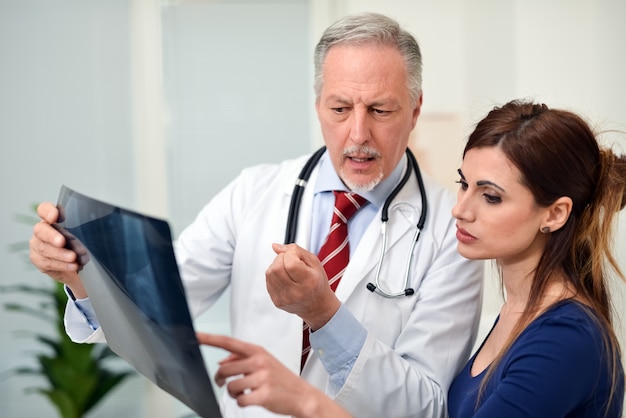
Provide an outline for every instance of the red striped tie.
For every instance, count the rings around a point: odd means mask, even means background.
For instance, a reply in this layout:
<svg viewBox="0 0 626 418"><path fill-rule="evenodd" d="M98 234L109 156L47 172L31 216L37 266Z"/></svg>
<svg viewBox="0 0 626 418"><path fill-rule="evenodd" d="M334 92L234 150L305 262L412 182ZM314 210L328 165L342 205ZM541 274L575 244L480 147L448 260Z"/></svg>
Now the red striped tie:
<svg viewBox="0 0 626 418"><path fill-rule="evenodd" d="M331 288L334 292L349 262L349 247L347 222L359 209L367 203L366 199L352 192L334 191L335 199L335 205L329 233L319 252L318 257L322 263L328 278ZM302 369L310 351L309 334L309 326L304 322L303 331L303 346L301 362L301 369Z"/></svg>

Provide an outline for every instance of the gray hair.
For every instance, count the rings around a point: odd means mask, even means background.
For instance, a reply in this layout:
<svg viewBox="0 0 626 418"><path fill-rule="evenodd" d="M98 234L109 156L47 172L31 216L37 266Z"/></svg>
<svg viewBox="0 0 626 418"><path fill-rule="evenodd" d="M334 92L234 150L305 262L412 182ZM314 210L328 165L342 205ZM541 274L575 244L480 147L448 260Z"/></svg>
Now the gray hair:
<svg viewBox="0 0 626 418"><path fill-rule="evenodd" d="M323 65L329 50L335 45L356 45L370 43L374 43L379 45L395 47L405 59L407 70L407 83L412 105L416 104L421 94L422 88L422 58L419 46L413 35L401 28L398 22L384 15L375 13L365 13L352 15L341 18L325 30L315 49L314 58L314 86L316 97L320 96L323 84Z"/></svg>

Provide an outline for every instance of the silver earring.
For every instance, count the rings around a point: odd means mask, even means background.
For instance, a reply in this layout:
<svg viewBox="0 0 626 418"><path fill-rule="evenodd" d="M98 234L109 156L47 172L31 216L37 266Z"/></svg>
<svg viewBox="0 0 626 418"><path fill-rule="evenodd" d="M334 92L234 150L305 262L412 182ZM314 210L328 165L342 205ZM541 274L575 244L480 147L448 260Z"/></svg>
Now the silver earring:
<svg viewBox="0 0 626 418"><path fill-rule="evenodd" d="M550 233L550 228L546 226L541 228L541 232L545 234Z"/></svg>

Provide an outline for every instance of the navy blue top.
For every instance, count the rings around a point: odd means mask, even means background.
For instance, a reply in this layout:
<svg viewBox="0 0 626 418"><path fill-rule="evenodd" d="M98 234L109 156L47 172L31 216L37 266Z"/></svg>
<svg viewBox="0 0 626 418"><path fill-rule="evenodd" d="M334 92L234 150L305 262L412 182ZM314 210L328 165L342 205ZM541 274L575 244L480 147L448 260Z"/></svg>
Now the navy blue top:
<svg viewBox="0 0 626 418"><path fill-rule="evenodd" d="M611 368L603 344L603 331L581 304L571 301L565 301L556 305L534 320L522 333L505 355L485 388L478 409L476 405L478 391L487 370L474 377L470 376L475 353L453 382L449 391L449 418L482 417L530 417L534 418L583 417L621 417L624 397L624 372L620 359L618 359L615 390L607 412L606 408L612 384Z"/></svg>

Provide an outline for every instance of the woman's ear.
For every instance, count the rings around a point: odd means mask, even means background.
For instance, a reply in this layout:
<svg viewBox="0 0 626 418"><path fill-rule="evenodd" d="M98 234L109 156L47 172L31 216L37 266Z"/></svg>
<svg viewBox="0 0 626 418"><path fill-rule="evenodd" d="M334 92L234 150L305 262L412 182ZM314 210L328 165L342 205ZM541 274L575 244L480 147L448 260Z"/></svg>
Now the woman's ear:
<svg viewBox="0 0 626 418"><path fill-rule="evenodd" d="M558 199L551 205L548 208L547 214L540 228L543 233L553 232L561 228L567 221L572 209L573 203L570 197L564 196Z"/></svg>

